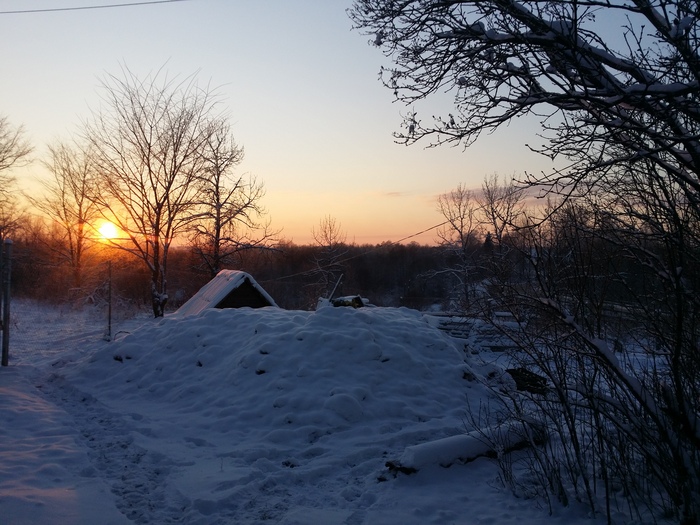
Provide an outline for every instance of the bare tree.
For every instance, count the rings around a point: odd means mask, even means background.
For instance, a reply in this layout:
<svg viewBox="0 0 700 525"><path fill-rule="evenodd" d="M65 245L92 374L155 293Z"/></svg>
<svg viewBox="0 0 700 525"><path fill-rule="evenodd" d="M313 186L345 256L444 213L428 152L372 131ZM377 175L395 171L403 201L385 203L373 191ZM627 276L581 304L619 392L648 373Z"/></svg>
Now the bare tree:
<svg viewBox="0 0 700 525"><path fill-rule="evenodd" d="M13 177L8 173L11 168L24 165L28 160L33 148L26 139L24 129L20 127L13 127L6 116L0 116L0 242L17 229L20 215L14 195L10 191L15 181Z"/></svg>
<svg viewBox="0 0 700 525"><path fill-rule="evenodd" d="M8 117L0 116L0 173L22 164L27 161L32 149L28 141L24 137L25 133L23 127L13 127L7 118ZM1 175L6 177L6 173Z"/></svg>
<svg viewBox="0 0 700 525"><path fill-rule="evenodd" d="M90 198L96 192L94 187L96 175L91 155L81 148L63 143L58 143L49 147L49 160L44 163L52 175L50 179L40 181L45 191L40 196L26 195L29 201L45 215L46 219L58 225L59 239L52 239L52 248L62 262L71 269L73 288L80 289L83 285L83 278L86 255L93 242L95 221L99 215L96 204Z"/></svg>
<svg viewBox="0 0 700 525"><path fill-rule="evenodd" d="M202 170L195 181L198 191L195 201L194 219L190 227L192 244L196 253L201 259L212 278L226 265L232 264L232 257L245 250L264 247L277 233L270 230L270 222L262 220L265 213L261 200L265 193L263 185L251 176L246 177L234 175L233 171L243 159L244 149L236 143L231 134L229 125L222 121L214 121L212 130L204 145Z"/></svg>
<svg viewBox="0 0 700 525"><path fill-rule="evenodd" d="M476 198L479 203L485 226L493 233L494 240L499 250L503 250L504 236L515 227L524 210L524 187L519 185L513 180L501 182L500 177L496 173L484 177L480 193Z"/></svg>
<svg viewBox="0 0 700 525"><path fill-rule="evenodd" d="M4 238L11 238L21 227L23 221L24 215L20 209L14 196L4 196L0 195L0 242L4 242Z"/></svg>
<svg viewBox="0 0 700 525"><path fill-rule="evenodd" d="M474 285L477 279L479 265L477 257L482 244L482 229L479 214L479 205L474 192L460 184L457 188L438 197L438 210L445 219L445 224L437 229L438 243L449 252L448 267L443 273L447 273L455 282L455 288L458 292L457 303L461 309L465 311L469 308L472 298Z"/></svg>
<svg viewBox="0 0 700 525"><path fill-rule="evenodd" d="M516 117L534 114L546 118L542 124L547 142L541 151L549 156L571 159L573 166L537 180L566 185L594 170L599 177L615 166L646 159L660 167L692 197L700 188L696 173L700 147L694 133L699 119L696 87L700 74L697 59L698 27L692 5L681 0L663 0L654 4L644 1L609 3L576 0L521 3L509 0L444 2L404 1L400 7L392 0L356 0L350 14L356 26L373 35L374 41L397 65L382 72L383 81L403 103L413 106L443 89L454 93L456 112L425 123L412 112L405 121L405 131L397 134L398 139L408 144L429 136L435 143L475 141L481 132L499 127ZM611 22L603 27L595 21L603 15Z"/></svg>
<svg viewBox="0 0 700 525"><path fill-rule="evenodd" d="M508 181L500 179L499 175L495 173L484 177L480 191L475 198L478 204L478 216L482 226L486 231L484 239L484 249L480 261L485 277L483 281L484 298L500 295L505 291L504 285L518 276L518 271L523 265L523 255L519 243L520 237L516 234L525 218L525 203L526 188L512 180ZM492 300L482 302L482 313L488 318L492 318L492 308L496 305Z"/></svg>
<svg viewBox="0 0 700 525"><path fill-rule="evenodd" d="M518 335L531 338L520 345L537 354L543 348L577 362L575 369L583 375L568 381L565 366L545 367L558 382L559 404L566 409L572 404L588 408L590 434L606 453L605 467L595 458L572 467L568 474L575 477L582 467L620 477L635 472L628 496L639 504L651 503L655 513L661 506L688 524L700 522L700 389L697 381L700 316L698 257L700 250L700 140L700 27L696 3L679 0L601 2L588 0L521 2L506 0L425 1L355 0L350 16L396 64L382 71L383 83L412 108L395 138L406 145L426 138L433 145L448 143L472 144L482 132L493 130L520 116L538 117L545 145L534 150L567 164L565 168L528 176L526 182L560 198L559 207L575 200L574 214L566 216L568 234L543 236L558 243L530 247L533 282L513 290L512 298L522 298L520 310L530 308L532 330ZM585 308L570 309L580 301L606 303L601 286L590 288L592 272L606 275L607 282L623 287L631 304L625 304L641 321L626 338L647 355L651 367L641 370L614 355L599 323L580 323ZM455 105L451 113L427 121L417 116L434 93L451 91ZM578 251L578 275L561 275L556 264L559 249L567 243ZM553 277L581 280L568 288L578 294L556 295L563 282ZM589 257L601 246L617 248L615 258ZM547 225L531 220L534 231ZM594 266L605 261L605 272Z"/></svg>
<svg viewBox="0 0 700 525"><path fill-rule="evenodd" d="M328 298L344 272L344 267L342 260L347 254L345 243L347 235L342 231L341 224L333 217L328 215L320 219L318 228L312 228L312 235L320 251L314 258L314 267L312 274L319 275L319 292Z"/></svg>
<svg viewBox="0 0 700 525"><path fill-rule="evenodd" d="M92 149L98 173L98 191L94 197L106 218L119 226L127 238L115 243L143 261L151 274L152 311L156 317L162 316L167 302L167 265L169 249L176 236L184 230L192 216L198 179L205 168L204 150L215 129L212 122L223 122L217 113L218 99L208 86L200 88L194 75L183 79L172 79L162 69L142 79L124 67L121 78L111 75L103 79L104 106L85 123L85 135Z"/></svg>

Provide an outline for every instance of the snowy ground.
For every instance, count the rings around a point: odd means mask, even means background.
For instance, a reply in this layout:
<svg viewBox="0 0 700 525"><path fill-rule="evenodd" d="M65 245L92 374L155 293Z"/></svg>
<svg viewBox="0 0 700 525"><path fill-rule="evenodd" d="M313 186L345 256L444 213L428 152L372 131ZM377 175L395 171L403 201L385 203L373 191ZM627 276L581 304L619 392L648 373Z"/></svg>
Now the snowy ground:
<svg viewBox="0 0 700 525"><path fill-rule="evenodd" d="M92 311L51 308L24 301L14 301L10 367L0 369L0 516L3 524L241 524L264 523L301 524L597 524L576 507L557 509L552 517L537 500L516 497L499 483L498 467L486 457L445 467L459 456L447 444L473 430L469 413L488 401L487 391L473 377L483 375L482 355L464 354L464 344L435 329L419 312L403 309L324 308L314 313L276 309L209 311L196 318L167 317L158 321L142 317L115 323L116 341L103 341L105 322ZM417 473L406 474L387 468L387 463L417 466Z"/></svg>

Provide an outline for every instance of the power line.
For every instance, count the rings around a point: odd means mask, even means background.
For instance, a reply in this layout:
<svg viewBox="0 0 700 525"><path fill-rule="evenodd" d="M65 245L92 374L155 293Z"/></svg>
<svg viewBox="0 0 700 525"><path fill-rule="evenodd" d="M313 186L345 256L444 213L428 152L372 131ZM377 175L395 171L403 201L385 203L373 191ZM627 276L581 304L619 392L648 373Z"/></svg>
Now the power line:
<svg viewBox="0 0 700 525"><path fill-rule="evenodd" d="M444 221L444 222L421 231L398 240L399 241L392 241L391 245L392 244L398 244L404 241L422 234L447 224L451 221Z"/></svg>
<svg viewBox="0 0 700 525"><path fill-rule="evenodd" d="M58 12L70 11L89 10L110 8L129 7L146 5L159 4L190 1L191 0L147 0L147 1L116 4L108 4L88 6L67 7L55 8L48 8L36 9L22 10L0 11L0 15L9 14L22 14L35 13Z"/></svg>
<svg viewBox="0 0 700 525"><path fill-rule="evenodd" d="M396 241L390 241L379 245L360 253L340 260L333 263L335 265L342 264L380 250L393 245L397 245L406 240L417 236L447 224L450 221L445 221L441 223L430 227L418 232L405 237ZM311 269L280 277L259 281L262 283L274 282L288 279L304 275L310 275L327 268L330 268L330 265L324 267Z"/></svg>

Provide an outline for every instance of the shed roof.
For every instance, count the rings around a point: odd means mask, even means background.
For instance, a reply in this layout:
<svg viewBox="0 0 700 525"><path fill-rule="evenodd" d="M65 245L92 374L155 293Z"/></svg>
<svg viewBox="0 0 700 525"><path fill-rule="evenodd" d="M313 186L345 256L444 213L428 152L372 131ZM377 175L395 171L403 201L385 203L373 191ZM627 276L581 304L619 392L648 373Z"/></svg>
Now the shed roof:
<svg viewBox="0 0 700 525"><path fill-rule="evenodd" d="M194 295L176 311L173 315L184 316L189 316L197 314L208 308L216 308L221 306L231 294L241 287L252 288L260 294L261 298L272 306L278 307L270 295L259 285L251 275L243 271L231 270L221 270L213 279L206 284Z"/></svg>

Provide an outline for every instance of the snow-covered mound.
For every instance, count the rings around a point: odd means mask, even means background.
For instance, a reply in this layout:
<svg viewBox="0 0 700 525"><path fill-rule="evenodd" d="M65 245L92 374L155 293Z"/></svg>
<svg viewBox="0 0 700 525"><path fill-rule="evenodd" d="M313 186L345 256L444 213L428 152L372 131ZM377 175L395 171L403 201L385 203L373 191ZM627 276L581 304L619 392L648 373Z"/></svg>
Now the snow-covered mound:
<svg viewBox="0 0 700 525"><path fill-rule="evenodd" d="M403 309L325 308L315 312L298 312L269 308L202 312L199 317L155 320L142 317L120 321L118 333L133 333L114 343L103 340L100 316L64 311L57 316L49 307L19 303L13 311L19 315L12 357L13 366L0 371L3 404L0 455L5 463L0 484L0 512L3 524L72 523L76 525L169 524L207 525L275 523L285 525L406 525L484 523L504 525L591 525L595 521L571 508L552 518L535 501L515 497L498 482L498 465L484 458L462 465L488 448L488 434L511 432L509 426L472 429L471 414L495 409L477 377L503 389L502 371L489 351L478 355L433 326L418 312Z"/></svg>
<svg viewBox="0 0 700 525"><path fill-rule="evenodd" d="M221 431L240 429L240 423L255 424L257 429L278 434L294 428L316 428L326 433L352 425L394 421L401 424L428 422L433 419L458 421L461 428L466 408L465 394L470 385L464 378L467 367L462 352L446 337L422 321L419 313L412 310L327 308L314 312L290 311L269 308L260 310L246 309L211 310L196 318L166 319L159 324L142 330L92 357L80 372L100 390L113 389L120 399L151 399L176 404L179 410L210 416L216 420Z"/></svg>
<svg viewBox="0 0 700 525"><path fill-rule="evenodd" d="M406 447L470 431L468 413L469 397L477 404L483 397L463 353L453 340L426 322L419 312L406 309L354 308L328 308L314 312L288 311L275 308L210 310L191 318L165 318L87 356L71 370L64 370L69 382L94 395L111 410L132 415L137 445L146 449L159 448L164 457L183 457L182 447L190 448L191 463L177 465L171 475L178 495L191 517L226 511L241 518L240 501L249 501L251 517L262 511L251 503L265 487L281 487L268 495L264 510L280 519L286 508L301 505L339 511L370 507L379 483L389 477L385 463L399 458ZM294 502L282 501L288 482L315 487L316 497Z"/></svg>

